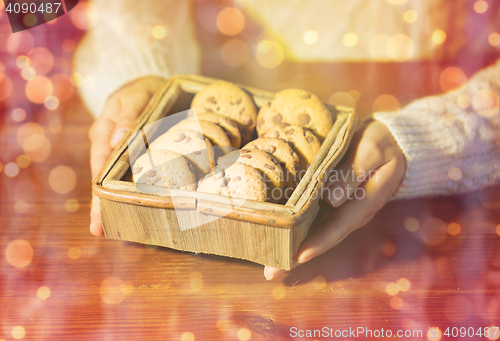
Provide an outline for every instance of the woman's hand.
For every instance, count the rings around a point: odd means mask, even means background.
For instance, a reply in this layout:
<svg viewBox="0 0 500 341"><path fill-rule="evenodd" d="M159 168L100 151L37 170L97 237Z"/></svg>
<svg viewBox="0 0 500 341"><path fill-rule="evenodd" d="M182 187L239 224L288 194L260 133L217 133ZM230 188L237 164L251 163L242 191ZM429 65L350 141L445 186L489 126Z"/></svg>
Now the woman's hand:
<svg viewBox="0 0 500 341"><path fill-rule="evenodd" d="M130 128L152 96L165 79L159 77L149 76L129 83L118 90L114 94L110 96L101 115L93 124L89 132L89 136L91 141L91 164L92 178L94 179L105 164L112 151L118 144ZM97 197L93 195L91 214L90 232L96 236L103 236L103 230L101 221L99 201Z"/></svg>
<svg viewBox="0 0 500 341"><path fill-rule="evenodd" d="M349 149L348 160L338 169L333 171L325 185L324 198L329 205L335 208L326 223L322 226L310 237L303 242L297 254L298 264L303 264L327 251L338 244L352 232L368 223L386 203L399 186L405 173L405 157L387 127L378 121L369 120L364 125L355 135ZM265 277L269 280L277 277L286 271L266 266L264 272Z"/></svg>

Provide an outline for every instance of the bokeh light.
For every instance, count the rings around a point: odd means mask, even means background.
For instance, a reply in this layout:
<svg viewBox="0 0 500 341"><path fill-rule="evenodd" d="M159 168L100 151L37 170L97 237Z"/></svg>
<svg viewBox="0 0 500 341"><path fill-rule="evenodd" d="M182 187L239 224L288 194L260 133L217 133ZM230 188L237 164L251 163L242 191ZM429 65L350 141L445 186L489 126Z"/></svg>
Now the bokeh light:
<svg viewBox="0 0 500 341"><path fill-rule="evenodd" d="M447 230L447 226L441 219L435 218L429 218L423 222L419 230L422 241L428 245L435 246L439 245L444 242L446 238Z"/></svg>
<svg viewBox="0 0 500 341"><path fill-rule="evenodd" d="M474 3L473 8L476 13L481 14L486 12L488 8L488 4L486 1L482 0L479 0Z"/></svg>
<svg viewBox="0 0 500 341"><path fill-rule="evenodd" d="M100 286L99 290L101 298L106 304L113 305L119 304L125 297L121 289L123 284L122 280L119 278L111 276L103 280Z"/></svg>
<svg viewBox="0 0 500 341"><path fill-rule="evenodd" d="M35 69L37 75L44 75L49 72L52 68L54 64L54 57L51 52L47 49L43 47L38 47L33 49L29 52L27 56L29 59L29 66Z"/></svg>
<svg viewBox="0 0 500 341"><path fill-rule="evenodd" d="M19 173L20 170L17 164L10 162L5 165L4 170L5 174L9 177L16 177Z"/></svg>
<svg viewBox="0 0 500 341"><path fill-rule="evenodd" d="M6 48L9 53L14 56L22 55L26 55L29 51L33 49L34 45L34 38L30 33L25 31L21 31L14 34L10 34L6 42Z"/></svg>
<svg viewBox="0 0 500 341"><path fill-rule="evenodd" d="M392 95L388 94L383 94L379 96L373 101L372 108L372 112L389 111L394 111L400 109L401 107L400 103L396 97Z"/></svg>
<svg viewBox="0 0 500 341"><path fill-rule="evenodd" d="M12 329L11 333L12 337L17 340L21 339L25 337L26 333L25 329L21 326L16 326Z"/></svg>
<svg viewBox="0 0 500 341"><path fill-rule="evenodd" d="M23 21L24 25L28 27L32 27L36 25L38 21L38 19L36 15L32 13L28 13L23 16Z"/></svg>
<svg viewBox="0 0 500 341"><path fill-rule="evenodd" d="M387 48L390 36L381 34L374 37L370 40L369 49L370 56L377 61L390 61L390 56L388 52L388 48Z"/></svg>
<svg viewBox="0 0 500 341"><path fill-rule="evenodd" d="M134 290L134 285L129 282L124 282L121 287L121 292L126 295L128 295L132 294Z"/></svg>
<svg viewBox="0 0 500 341"><path fill-rule="evenodd" d="M401 309L403 305L403 299L397 296L393 296L390 301L390 305L393 309L398 310L400 310Z"/></svg>
<svg viewBox="0 0 500 341"><path fill-rule="evenodd" d="M335 93L331 96L330 97L328 101L328 104L333 105L340 105L350 107L355 107L356 101L348 92L344 92L340 91Z"/></svg>
<svg viewBox="0 0 500 341"><path fill-rule="evenodd" d="M216 23L217 27L222 34L233 36L239 33L244 29L245 23L245 17L239 9L232 7L226 7L219 12L216 19Z"/></svg>
<svg viewBox="0 0 500 341"><path fill-rule="evenodd" d="M74 51L76 47L76 44L74 40L70 39L65 39L62 43L62 48L64 51L69 53Z"/></svg>
<svg viewBox="0 0 500 341"><path fill-rule="evenodd" d="M43 287L38 288L37 293L37 297L42 300L45 300L49 298L51 294L51 289L46 286L41 286Z"/></svg>
<svg viewBox="0 0 500 341"><path fill-rule="evenodd" d="M427 340L430 341L437 341L441 340L442 334L442 330L437 327L432 327L428 329L427 334Z"/></svg>
<svg viewBox="0 0 500 341"><path fill-rule="evenodd" d="M190 287L193 292L196 292L201 291L204 285L202 273L197 271L195 271L190 274Z"/></svg>
<svg viewBox="0 0 500 341"><path fill-rule="evenodd" d="M30 166L31 164L31 160L29 156L25 155L19 155L16 159L16 161L17 165L21 168L26 168Z"/></svg>
<svg viewBox="0 0 500 341"><path fill-rule="evenodd" d="M284 58L284 53L283 49L280 44L274 41L264 39L258 43L256 50L256 59L260 65L266 68L273 68L279 65L283 62Z"/></svg>
<svg viewBox="0 0 500 341"><path fill-rule="evenodd" d="M45 12L43 15L45 23L52 26L53 24L54 26L57 22L58 20L57 15L54 11L50 13L49 12Z"/></svg>
<svg viewBox="0 0 500 341"><path fill-rule="evenodd" d="M53 95L61 102L66 100L70 98L74 91L74 86L69 76L65 74L58 73L54 75L49 79L52 83L53 87Z"/></svg>
<svg viewBox="0 0 500 341"><path fill-rule="evenodd" d="M452 236L456 236L460 234L461 230L461 226L457 223L453 222L449 224L448 223L447 230L448 234Z"/></svg>
<svg viewBox="0 0 500 341"><path fill-rule="evenodd" d="M181 337L181 341L195 341L195 337L193 333L189 332L184 332Z"/></svg>
<svg viewBox="0 0 500 341"><path fill-rule="evenodd" d="M462 177L462 172L460 168L456 167L452 167L448 170L447 174L449 179L455 181L457 181L461 179Z"/></svg>
<svg viewBox="0 0 500 341"><path fill-rule="evenodd" d="M286 296L286 292L285 288L281 285L279 285L273 288L271 293L273 297L274 298L278 300L282 299Z"/></svg>
<svg viewBox="0 0 500 341"><path fill-rule="evenodd" d="M27 56L21 55L16 58L16 65L21 69L28 67L30 64L30 60Z"/></svg>
<svg viewBox="0 0 500 341"><path fill-rule="evenodd" d="M76 175L72 168L65 166L58 166L51 170L49 177L49 184L53 191L60 194L67 194L75 188L77 179Z"/></svg>
<svg viewBox="0 0 500 341"><path fill-rule="evenodd" d="M0 80L4 77L5 69L5 67L1 60L0 61Z"/></svg>
<svg viewBox="0 0 500 341"><path fill-rule="evenodd" d="M25 110L21 108L17 108L13 110L11 114L13 120L17 122L21 122L25 120L27 115L26 114Z"/></svg>
<svg viewBox="0 0 500 341"><path fill-rule="evenodd" d="M406 219L405 217L404 223L403 223L406 230L407 230L410 232L414 232L418 230L420 226L420 225L419 221L415 218L411 217L407 217Z"/></svg>
<svg viewBox="0 0 500 341"><path fill-rule="evenodd" d="M221 57L225 64L231 67L238 67L244 64L248 61L249 53L249 49L246 43L239 39L231 39L224 43L221 49Z"/></svg>
<svg viewBox="0 0 500 341"><path fill-rule="evenodd" d="M358 90L353 89L351 90L349 90L348 93L354 100L356 102L360 101L361 95Z"/></svg>
<svg viewBox="0 0 500 341"><path fill-rule="evenodd" d="M500 237L500 225L497 225L495 230L498 236Z"/></svg>
<svg viewBox="0 0 500 341"><path fill-rule="evenodd" d="M315 290L319 290L323 289L326 285L327 282L325 277L321 275L317 275L319 276L315 276L312 281L312 286Z"/></svg>
<svg viewBox="0 0 500 341"><path fill-rule="evenodd" d="M33 79L36 75L36 70L30 67L26 67L21 70L21 76L24 80L28 81Z"/></svg>
<svg viewBox="0 0 500 341"><path fill-rule="evenodd" d="M25 91L28 98L31 101L38 104L43 104L46 98L52 95L53 90L53 86L51 81L47 78L43 76L37 76L27 82Z"/></svg>
<svg viewBox="0 0 500 341"><path fill-rule="evenodd" d="M492 341L500 339L500 331L499 326L489 326L490 330L490 335L488 336L487 337L488 340L492 340Z"/></svg>
<svg viewBox="0 0 500 341"><path fill-rule="evenodd" d="M0 102L7 99L11 94L13 86L11 81L10 78L5 75L3 75L3 76L0 80Z"/></svg>
<svg viewBox="0 0 500 341"><path fill-rule="evenodd" d="M392 60L399 61L406 61L412 57L414 53L414 44L411 38L404 34L397 34L390 37L387 43L387 50L388 54Z"/></svg>
<svg viewBox="0 0 500 341"><path fill-rule="evenodd" d="M74 26L82 30L87 30L91 28L96 24L98 17L98 12L92 4L88 2L79 2L78 5L73 8L70 13L70 17L72 22Z"/></svg>
<svg viewBox="0 0 500 341"><path fill-rule="evenodd" d="M79 259L81 257L82 253L81 249L77 247L71 247L68 251L68 257L73 260Z"/></svg>
<svg viewBox="0 0 500 341"><path fill-rule="evenodd" d="M392 243L390 242L386 242L382 247L382 254L387 257L392 257L396 252L396 246Z"/></svg>
<svg viewBox="0 0 500 341"><path fill-rule="evenodd" d="M51 143L45 135L43 128L38 124L34 122L29 122L24 124L18 129L17 136L17 140L20 146L24 148L24 153L30 158L32 162L43 162L50 155L51 147Z"/></svg>
<svg viewBox="0 0 500 341"><path fill-rule="evenodd" d="M402 278L398 280L396 284L397 284L399 291L404 292L408 291L410 288L411 284L409 280L405 278Z"/></svg>
<svg viewBox="0 0 500 341"><path fill-rule="evenodd" d="M455 120L455 116L451 113L443 113L440 118L440 122L445 126L450 126L454 124Z"/></svg>
<svg viewBox="0 0 500 341"><path fill-rule="evenodd" d="M396 283L395 283L392 282L387 284L385 289L387 294L393 296L397 295L399 292L400 291Z"/></svg>
<svg viewBox="0 0 500 341"><path fill-rule="evenodd" d="M438 29L434 31L432 35L432 40L435 44L439 45L444 43L446 40L446 36L447 38L446 32L440 29Z"/></svg>
<svg viewBox="0 0 500 341"><path fill-rule="evenodd" d="M485 117L490 117L497 113L499 108L499 101L498 97L494 91L487 89L481 89L475 93L472 99L471 103L473 108L478 115Z"/></svg>
<svg viewBox="0 0 500 341"><path fill-rule="evenodd" d="M500 46L500 33L496 32L492 33L488 36L488 41L490 45L495 47Z"/></svg>
<svg viewBox="0 0 500 341"><path fill-rule="evenodd" d="M6 258L8 263L12 266L18 268L23 268L29 265L33 258L33 250L29 242L25 240L21 239L16 239L8 244L5 253Z"/></svg>
<svg viewBox="0 0 500 341"><path fill-rule="evenodd" d="M32 122L28 122L19 127L19 128L17 132L17 141L20 146L23 146L28 138L29 138L33 135L39 135L44 136L45 134L44 130L38 123Z"/></svg>
<svg viewBox="0 0 500 341"><path fill-rule="evenodd" d="M403 18L406 23L412 23L416 21L418 17L418 15L416 11L411 9L404 12Z"/></svg>
<svg viewBox="0 0 500 341"><path fill-rule="evenodd" d="M441 72L439 79L439 83L443 91L447 92L463 85L467 81L467 77L461 69L457 67L449 67Z"/></svg>
<svg viewBox="0 0 500 341"><path fill-rule="evenodd" d="M458 95L456 102L459 107L464 109L468 107L471 103L471 102L470 98L466 95L460 95L459 97Z"/></svg>
<svg viewBox="0 0 500 341"><path fill-rule="evenodd" d="M79 209L79 205L80 206L78 201L74 199L68 199L65 203L65 205L64 206L66 211L71 213L75 212Z"/></svg>
<svg viewBox="0 0 500 341"><path fill-rule="evenodd" d="M318 39L318 37L317 33L313 30L309 30L304 33L303 38L304 42L309 45L316 43Z"/></svg>
<svg viewBox="0 0 500 341"><path fill-rule="evenodd" d="M250 340L251 336L252 335L250 330L246 328L240 328L237 333L237 337L239 341L246 341Z"/></svg>
<svg viewBox="0 0 500 341"><path fill-rule="evenodd" d="M155 25L152 29L152 34L154 38L159 40L165 38L167 34L167 29L162 25Z"/></svg>
<svg viewBox="0 0 500 341"><path fill-rule="evenodd" d="M352 47L358 44L359 40L359 38L357 34L353 33L348 33L344 35L342 40L344 45L348 47Z"/></svg>
<svg viewBox="0 0 500 341"><path fill-rule="evenodd" d="M50 110L54 110L58 108L59 106L59 101L57 97L53 96L50 96L46 98L44 102L46 108Z"/></svg>

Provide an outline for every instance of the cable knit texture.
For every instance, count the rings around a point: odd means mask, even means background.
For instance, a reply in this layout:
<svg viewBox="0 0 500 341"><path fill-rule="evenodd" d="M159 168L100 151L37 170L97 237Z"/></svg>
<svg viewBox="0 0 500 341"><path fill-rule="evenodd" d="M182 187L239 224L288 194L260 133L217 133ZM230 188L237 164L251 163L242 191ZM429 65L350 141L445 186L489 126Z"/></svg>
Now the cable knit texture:
<svg viewBox="0 0 500 341"><path fill-rule="evenodd" d="M150 0L145 4L132 0L111 1L107 0L96 0L92 2L95 7L98 18L94 27L90 29L79 45L75 53L74 62L75 71L81 74L79 89L83 99L93 114L97 117L101 113L108 97L116 90L129 82L142 77L151 75L167 78L176 73L197 73L199 66L199 50L195 37L191 1L164 0ZM162 39L162 28L157 29L157 39L152 35L153 28L157 25L161 25L166 31L166 35Z"/></svg>
<svg viewBox="0 0 500 341"><path fill-rule="evenodd" d="M442 195L472 191L496 182L500 177L500 116L498 110L498 96L500 92L500 61L493 66L482 70L475 75L461 88L443 95L427 97L413 102L399 111L374 113L374 118L387 125L404 153L407 163L407 169L404 181L394 196L404 198L432 195Z"/></svg>

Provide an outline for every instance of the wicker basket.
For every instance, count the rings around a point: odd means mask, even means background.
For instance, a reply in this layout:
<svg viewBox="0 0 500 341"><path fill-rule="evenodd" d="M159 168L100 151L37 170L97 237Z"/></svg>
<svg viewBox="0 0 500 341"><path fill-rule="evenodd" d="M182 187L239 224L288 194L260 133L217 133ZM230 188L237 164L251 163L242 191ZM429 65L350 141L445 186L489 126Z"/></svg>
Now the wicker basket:
<svg viewBox="0 0 500 341"><path fill-rule="evenodd" d="M328 106L334 117L334 124L316 157L285 205L234 198L228 202L228 197L205 193L173 189L163 193L146 193L138 189L131 179L129 153L134 153L128 142L131 137L149 124L167 116L188 109L194 95L216 79L192 75L180 75L168 79L151 100L134 126L109 158L107 163L93 183L93 191L100 199L101 215L106 238L124 240L194 252L220 255L248 260L258 263L288 270L293 267L296 253L318 213L321 190L325 180L345 153L353 134L357 118L353 108ZM273 99L274 93L241 86L251 96L258 107Z"/></svg>

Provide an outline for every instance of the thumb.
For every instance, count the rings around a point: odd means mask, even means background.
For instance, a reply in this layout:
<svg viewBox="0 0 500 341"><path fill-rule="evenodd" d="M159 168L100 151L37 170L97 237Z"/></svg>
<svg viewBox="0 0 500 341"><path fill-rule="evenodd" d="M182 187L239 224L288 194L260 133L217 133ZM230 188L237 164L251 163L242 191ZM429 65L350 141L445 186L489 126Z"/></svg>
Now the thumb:
<svg viewBox="0 0 500 341"><path fill-rule="evenodd" d="M149 93L137 93L131 96L126 96L119 99L119 108L120 112L119 117L116 122L116 126L114 131L110 140L110 147L115 148L120 142L133 125L139 115L146 105L150 97Z"/></svg>

